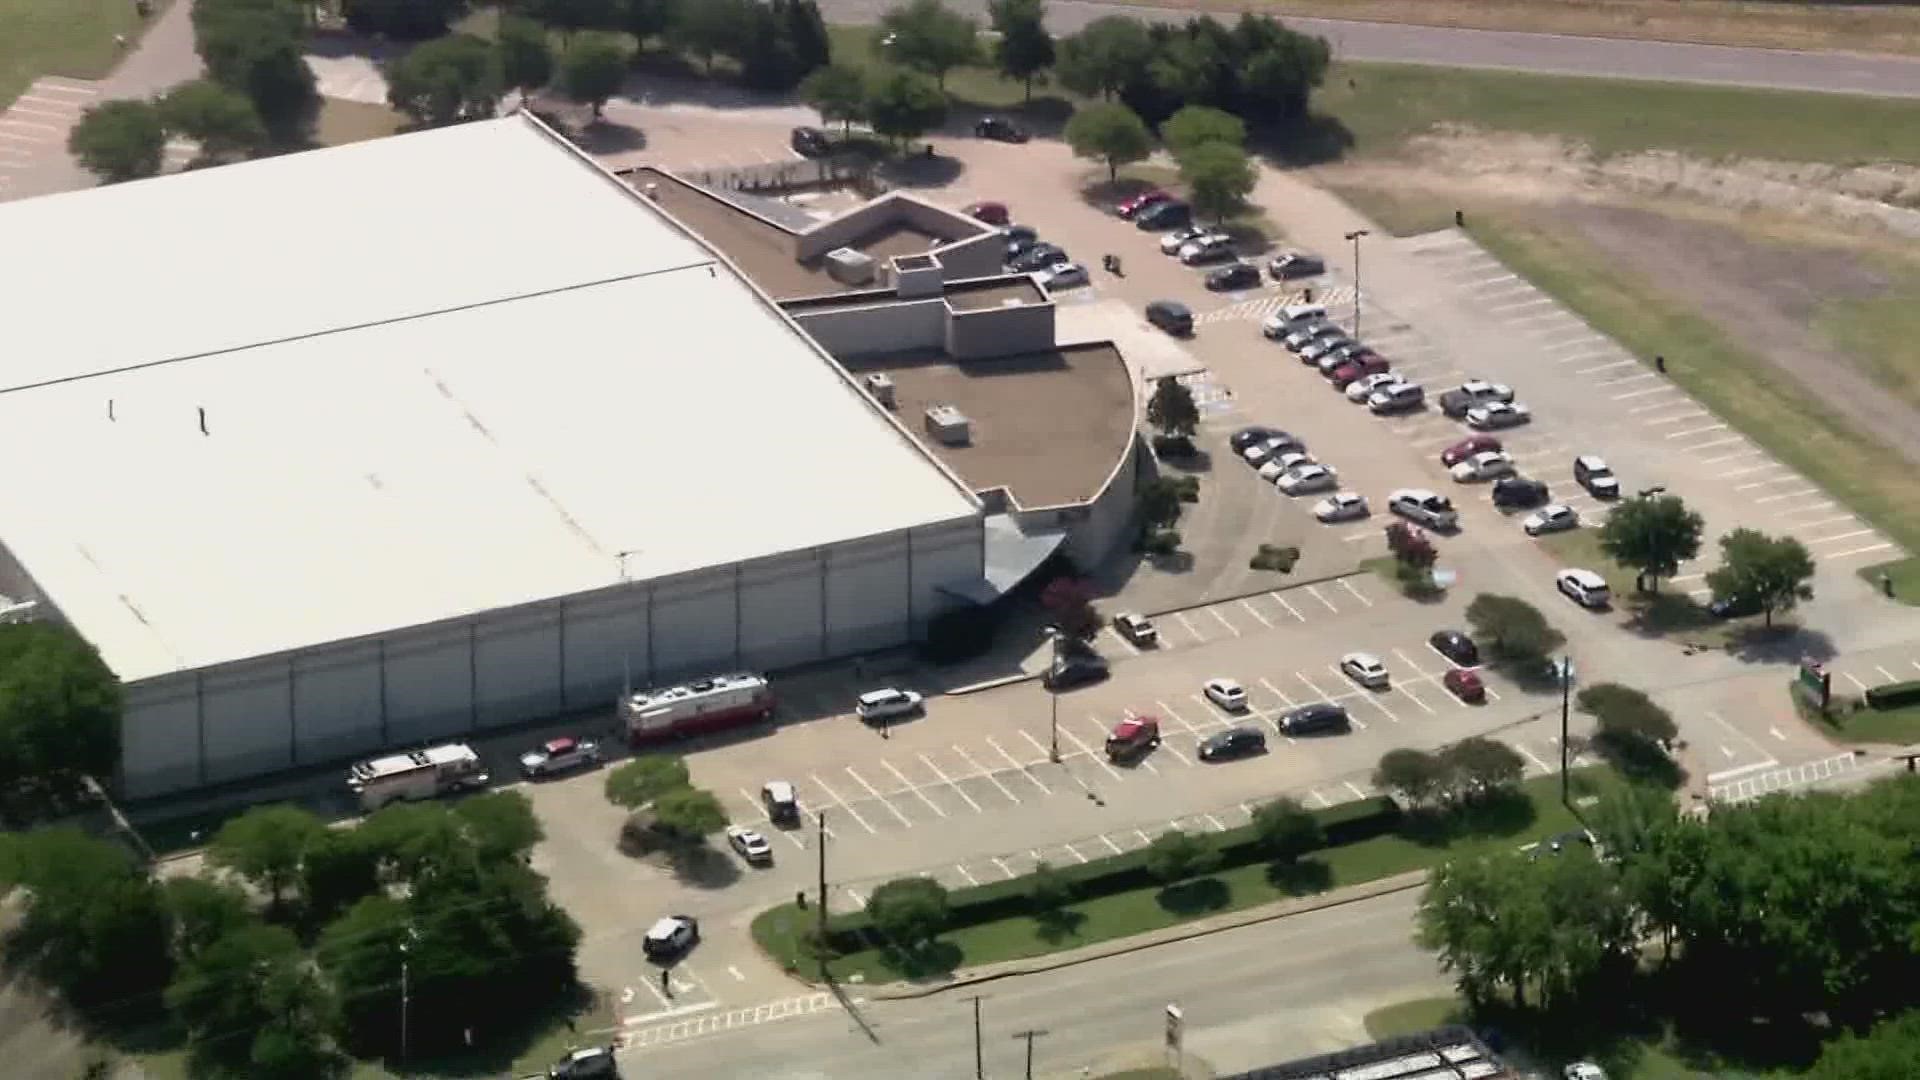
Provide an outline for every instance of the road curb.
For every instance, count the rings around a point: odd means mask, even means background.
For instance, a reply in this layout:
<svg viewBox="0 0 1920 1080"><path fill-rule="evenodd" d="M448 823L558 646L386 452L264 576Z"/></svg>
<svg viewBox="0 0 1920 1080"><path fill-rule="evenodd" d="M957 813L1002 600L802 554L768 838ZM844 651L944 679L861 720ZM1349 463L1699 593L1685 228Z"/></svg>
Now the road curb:
<svg viewBox="0 0 1920 1080"><path fill-rule="evenodd" d="M1008 978L1057 970L1101 959L1147 950L1161 945L1193 939L1418 888L1426 882L1428 871L1418 870L1310 898L1278 902L1190 924L1097 945L1048 958L1013 962L999 969L962 975L937 985L885 984L867 987L868 1000L909 1000Z"/></svg>
<svg viewBox="0 0 1920 1080"><path fill-rule="evenodd" d="M1015 684L1040 679L1042 674L1021 672L1016 674L996 678L949 689L943 692L942 696L952 697L962 696Z"/></svg>

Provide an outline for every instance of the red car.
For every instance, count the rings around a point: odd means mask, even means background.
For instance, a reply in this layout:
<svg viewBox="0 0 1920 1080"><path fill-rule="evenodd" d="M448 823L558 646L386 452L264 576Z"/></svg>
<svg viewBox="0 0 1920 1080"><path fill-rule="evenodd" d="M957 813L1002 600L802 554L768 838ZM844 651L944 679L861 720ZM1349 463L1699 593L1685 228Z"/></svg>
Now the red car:
<svg viewBox="0 0 1920 1080"><path fill-rule="evenodd" d="M1489 451L1499 451L1502 447L1500 440L1488 435L1473 435L1446 448L1440 455L1440 460L1443 465L1450 467L1478 453Z"/></svg>
<svg viewBox="0 0 1920 1080"><path fill-rule="evenodd" d="M1161 740L1158 719L1147 716L1126 718L1115 725L1105 744L1108 759L1118 762L1135 758L1158 746Z"/></svg>
<svg viewBox="0 0 1920 1080"><path fill-rule="evenodd" d="M967 214L985 223L998 226L1007 226L1011 219L1009 208L1003 203L990 201L981 201L970 205L964 210Z"/></svg>
<svg viewBox="0 0 1920 1080"><path fill-rule="evenodd" d="M1173 195L1161 189L1151 188L1134 196L1116 206L1116 213L1123 218L1130 219L1143 210L1158 203L1172 199Z"/></svg>
<svg viewBox="0 0 1920 1080"><path fill-rule="evenodd" d="M1375 353L1364 353L1349 359L1333 369L1328 376L1336 388L1344 389L1351 383L1365 376L1388 372L1390 365L1387 359Z"/></svg>
<svg viewBox="0 0 1920 1080"><path fill-rule="evenodd" d="M1443 686L1464 702L1481 702L1485 700L1486 690L1483 681L1477 672L1471 669L1457 668L1448 671L1443 677Z"/></svg>

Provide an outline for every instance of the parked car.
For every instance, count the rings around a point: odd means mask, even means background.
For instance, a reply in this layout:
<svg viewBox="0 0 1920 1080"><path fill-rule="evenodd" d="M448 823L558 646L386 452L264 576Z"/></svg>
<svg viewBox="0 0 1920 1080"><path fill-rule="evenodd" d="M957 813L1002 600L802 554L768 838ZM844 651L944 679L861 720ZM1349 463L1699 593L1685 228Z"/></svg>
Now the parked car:
<svg viewBox="0 0 1920 1080"><path fill-rule="evenodd" d="M1193 222L1191 205L1176 199L1167 199L1155 203L1134 215L1133 220L1137 228L1143 231L1149 231L1190 226Z"/></svg>
<svg viewBox="0 0 1920 1080"><path fill-rule="evenodd" d="M862 693L857 700L855 713L863 720L870 723L918 714L924 707L924 696L914 691L889 687Z"/></svg>
<svg viewBox="0 0 1920 1080"><path fill-rule="evenodd" d="M976 122L974 129L977 137L1013 143L1023 143L1029 140L1030 134L1026 129L1009 119L997 116L987 116Z"/></svg>
<svg viewBox="0 0 1920 1080"><path fill-rule="evenodd" d="M1390 365L1386 358L1376 353L1367 352L1347 359L1334 367L1327 377L1335 387L1343 390L1355 381L1364 377L1380 375L1388 372Z"/></svg>
<svg viewBox="0 0 1920 1080"><path fill-rule="evenodd" d="M1335 334L1325 335L1298 350L1298 356L1302 363L1317 366L1322 359L1340 350L1356 344L1354 340L1348 337L1342 331Z"/></svg>
<svg viewBox="0 0 1920 1080"><path fill-rule="evenodd" d="M777 826L797 825L800 821L800 807L793 785L787 781L773 780L763 785L761 799L769 820Z"/></svg>
<svg viewBox="0 0 1920 1080"><path fill-rule="evenodd" d="M1010 269L1023 273L1039 272L1058 263L1070 261L1068 253L1058 245L1047 242L1039 242L1030 247L1008 262Z"/></svg>
<svg viewBox="0 0 1920 1080"><path fill-rule="evenodd" d="M1331 491L1337 487L1338 479L1334 470L1327 466L1319 464L1309 464L1296 467L1280 476L1275 482L1278 489L1286 495L1295 496Z"/></svg>
<svg viewBox="0 0 1920 1080"><path fill-rule="evenodd" d="M1739 618L1759 614L1762 609L1761 604L1751 597L1730 597L1713 599L1707 606L1707 610L1714 617L1720 619Z"/></svg>
<svg viewBox="0 0 1920 1080"><path fill-rule="evenodd" d="M1445 530L1453 528L1457 523L1457 513L1448 498L1424 489L1401 489L1393 492L1389 499L1389 510L1393 513L1430 528Z"/></svg>
<svg viewBox="0 0 1920 1080"><path fill-rule="evenodd" d="M1315 367L1322 376L1330 377L1338 368L1347 363L1376 359L1384 365L1385 361L1367 345L1357 341L1349 340L1337 345L1315 361Z"/></svg>
<svg viewBox="0 0 1920 1080"><path fill-rule="evenodd" d="M1317 503L1313 509L1314 517L1323 523L1332 523L1366 518L1371 513L1364 497L1351 491L1338 491Z"/></svg>
<svg viewBox="0 0 1920 1080"><path fill-rule="evenodd" d="M1543 534L1574 529L1579 526L1579 518L1577 512L1572 508L1563 504L1554 504L1543 507L1523 520L1523 529L1527 536L1538 536Z"/></svg>
<svg viewBox="0 0 1920 1080"><path fill-rule="evenodd" d="M1089 273L1083 265L1069 261L1061 261L1053 264L1047 268L1038 272L1037 279L1040 284L1050 290L1055 290L1085 286L1090 282Z"/></svg>
<svg viewBox="0 0 1920 1080"><path fill-rule="evenodd" d="M1390 685L1390 676L1382 661L1375 655L1363 652L1356 652L1344 655L1339 664L1340 671L1357 684L1369 689L1383 689Z"/></svg>
<svg viewBox="0 0 1920 1080"><path fill-rule="evenodd" d="M1245 262L1236 262L1214 270L1205 275L1204 286L1211 291L1229 291L1257 287L1261 282L1260 272L1253 264Z"/></svg>
<svg viewBox="0 0 1920 1080"><path fill-rule="evenodd" d="M765 836L755 830L741 826L729 826L725 831L727 842L743 860L755 864L766 864L772 862L772 846Z"/></svg>
<svg viewBox="0 0 1920 1080"><path fill-rule="evenodd" d="M1299 467L1316 463L1311 456L1303 452L1294 451L1278 453L1269 458L1266 463L1260 466L1257 473L1259 478L1270 483L1275 483L1285 474Z"/></svg>
<svg viewBox="0 0 1920 1080"><path fill-rule="evenodd" d="M1262 331L1265 336L1281 340L1288 350L1297 353L1316 341L1326 337L1345 336L1344 330L1336 323L1325 320L1309 324L1298 329L1289 329L1288 325L1269 320L1262 323Z"/></svg>
<svg viewBox="0 0 1920 1080"><path fill-rule="evenodd" d="M1006 260L1010 261L1040 242L1037 230L1029 226L1016 224L1004 227L999 231L1005 242Z"/></svg>
<svg viewBox="0 0 1920 1080"><path fill-rule="evenodd" d="M1149 188L1119 203L1115 208L1116 214L1123 218L1130 219L1154 204L1173 199L1172 194L1157 188Z"/></svg>
<svg viewBox="0 0 1920 1080"><path fill-rule="evenodd" d="M987 224L1002 226L1010 224L1011 216L1006 204L995 201L977 201L966 207L965 213Z"/></svg>
<svg viewBox="0 0 1920 1080"><path fill-rule="evenodd" d="M1254 727L1235 727L1208 737L1199 744L1198 757L1203 761L1216 761L1265 752L1266 747L1265 734Z"/></svg>
<svg viewBox="0 0 1920 1080"><path fill-rule="evenodd" d="M1449 446L1440 454L1440 460L1443 465L1449 467L1478 453L1502 450L1502 444L1498 438L1488 435L1473 435Z"/></svg>
<svg viewBox="0 0 1920 1080"><path fill-rule="evenodd" d="M1441 395L1439 400L1443 413L1450 418L1459 419L1475 407L1494 402L1508 403L1513 401L1515 392L1508 386L1474 378L1465 382Z"/></svg>
<svg viewBox="0 0 1920 1080"><path fill-rule="evenodd" d="M1282 734L1289 736L1311 734L1322 731L1345 730L1350 726L1350 719L1344 706L1333 702L1319 702L1292 709L1278 718L1276 725Z"/></svg>
<svg viewBox="0 0 1920 1080"><path fill-rule="evenodd" d="M1221 708L1228 711L1242 711L1248 707L1247 695L1244 689L1237 681L1227 678L1213 678L1203 683L1203 693L1208 699Z"/></svg>
<svg viewBox="0 0 1920 1080"><path fill-rule="evenodd" d="M1116 615L1114 619L1115 630L1127 641L1137 646L1157 645L1158 641L1157 627L1145 616L1129 612Z"/></svg>
<svg viewBox="0 0 1920 1080"><path fill-rule="evenodd" d="M1559 591L1578 604L1589 609L1605 608L1610 602L1610 589L1603 577L1593 571L1577 568L1563 569L1556 575L1555 582Z"/></svg>
<svg viewBox="0 0 1920 1080"><path fill-rule="evenodd" d="M1531 508L1545 503L1549 497L1549 486L1543 482L1515 474L1495 480L1491 490L1491 498L1494 506L1504 508Z"/></svg>
<svg viewBox="0 0 1920 1080"><path fill-rule="evenodd" d="M1512 457L1503 451L1484 451L1456 464L1450 470L1450 474L1456 482L1470 482L1487 480L1512 474L1515 470Z"/></svg>
<svg viewBox="0 0 1920 1080"><path fill-rule="evenodd" d="M805 126L792 128L790 143L793 150L804 157L813 158L824 156L831 152L832 146L830 137L821 129Z"/></svg>
<svg viewBox="0 0 1920 1080"><path fill-rule="evenodd" d="M1146 716L1137 716L1124 719L1115 725L1105 742L1105 752L1110 761L1131 761L1160 745L1161 739L1159 724L1157 718Z"/></svg>
<svg viewBox="0 0 1920 1080"><path fill-rule="evenodd" d="M1364 404L1374 391L1382 389L1401 381L1399 376L1390 371L1384 371L1360 377L1346 385L1343 392L1349 401Z"/></svg>
<svg viewBox="0 0 1920 1080"><path fill-rule="evenodd" d="M615 1057L615 1046L601 1046L574 1049L547 1070L545 1075L548 1080L617 1080L619 1073Z"/></svg>
<svg viewBox="0 0 1920 1080"><path fill-rule="evenodd" d="M1530 410L1524 405L1516 403L1492 402L1469 410L1465 418L1469 426L1481 430L1492 430L1510 428L1531 422Z"/></svg>
<svg viewBox="0 0 1920 1080"><path fill-rule="evenodd" d="M1600 1065L1582 1061L1566 1065L1563 1071L1563 1080L1608 1080L1608 1076Z"/></svg>
<svg viewBox="0 0 1920 1080"><path fill-rule="evenodd" d="M1288 433L1272 427L1255 425L1239 429L1232 434L1229 439L1230 446L1237 453L1243 452L1248 448L1276 438L1298 445Z"/></svg>
<svg viewBox="0 0 1920 1080"><path fill-rule="evenodd" d="M1477 646L1468 634L1458 630L1445 629L1436 632L1430 636L1429 643L1432 648L1445 658L1457 665L1469 667L1479 665L1479 655Z"/></svg>
<svg viewBox="0 0 1920 1080"><path fill-rule="evenodd" d="M1148 322L1168 333L1177 336L1186 336L1193 332L1194 322L1191 310L1180 302L1171 300L1156 300L1146 305L1145 316Z"/></svg>
<svg viewBox="0 0 1920 1080"><path fill-rule="evenodd" d="M519 760L522 773L529 778L555 775L569 770L597 765L601 759L601 752L594 741L569 737L550 739L533 750L523 754Z"/></svg>
<svg viewBox="0 0 1920 1080"><path fill-rule="evenodd" d="M1274 280L1283 281L1325 274L1325 264L1321 257L1300 252L1287 252L1273 258L1268 265L1268 271Z"/></svg>
<svg viewBox="0 0 1920 1080"><path fill-rule="evenodd" d="M1058 661L1050 666L1043 678L1043 685L1049 689L1066 689L1102 680L1110 674L1109 666L1103 658L1091 652L1064 653Z"/></svg>
<svg viewBox="0 0 1920 1080"><path fill-rule="evenodd" d="M643 940L643 953L650 958L675 957L683 954L699 942L699 929L697 919L687 915L672 915L657 920L647 932Z"/></svg>
<svg viewBox="0 0 1920 1080"><path fill-rule="evenodd" d="M1163 255L1176 256L1186 244L1210 235L1211 231L1205 227L1188 225L1172 231L1161 238L1158 244Z"/></svg>
<svg viewBox="0 0 1920 1080"><path fill-rule="evenodd" d="M1466 702L1483 702L1486 698L1486 690L1483 680L1477 671L1466 668L1454 668L1448 670L1442 677L1442 685L1460 700Z"/></svg>
<svg viewBox="0 0 1920 1080"><path fill-rule="evenodd" d="M1299 451L1301 446L1295 438L1284 432L1274 432L1266 441L1247 447L1240 456L1251 465L1261 466L1279 454Z"/></svg>
<svg viewBox="0 0 1920 1080"><path fill-rule="evenodd" d="M1231 238L1222 233L1217 232L1189 242L1180 249L1178 256L1182 264L1195 265L1232 258L1235 254Z"/></svg>
<svg viewBox="0 0 1920 1080"><path fill-rule="evenodd" d="M1376 390L1368 396L1367 403L1369 410L1375 414L1382 415L1409 411L1420 408L1424 403L1424 390L1418 383L1396 382Z"/></svg>
<svg viewBox="0 0 1920 1080"><path fill-rule="evenodd" d="M1620 493L1619 482L1603 458L1593 455L1580 455L1574 459L1573 473L1576 482L1595 498L1606 499L1617 498Z"/></svg>

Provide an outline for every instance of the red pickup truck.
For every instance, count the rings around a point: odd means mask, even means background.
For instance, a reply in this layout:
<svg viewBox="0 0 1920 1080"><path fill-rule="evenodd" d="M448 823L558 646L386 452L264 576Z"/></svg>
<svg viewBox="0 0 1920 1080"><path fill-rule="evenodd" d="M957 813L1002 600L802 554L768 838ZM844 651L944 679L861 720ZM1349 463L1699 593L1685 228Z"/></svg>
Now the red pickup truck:
<svg viewBox="0 0 1920 1080"><path fill-rule="evenodd" d="M1122 720L1113 728L1105 743L1105 749L1110 761L1124 761L1135 759L1158 746L1161 740L1159 722L1155 717L1137 716Z"/></svg>

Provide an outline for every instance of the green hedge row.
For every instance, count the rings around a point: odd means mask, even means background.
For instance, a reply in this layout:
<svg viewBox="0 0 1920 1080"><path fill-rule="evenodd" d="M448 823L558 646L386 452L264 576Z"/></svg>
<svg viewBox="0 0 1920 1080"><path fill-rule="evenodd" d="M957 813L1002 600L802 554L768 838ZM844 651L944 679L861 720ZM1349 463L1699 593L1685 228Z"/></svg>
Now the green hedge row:
<svg viewBox="0 0 1920 1080"><path fill-rule="evenodd" d="M1146 868L1145 848L1076 864L1056 867L1056 873L1067 883L1074 901L1093 899L1154 885L1156 881ZM955 891L950 894L948 929L957 929L1031 913L1030 874ZM1338 847L1389 834L1397 828L1402 813L1392 799L1381 796L1311 811L1325 834L1327 848ZM1223 870L1269 859L1251 824L1198 837L1218 850ZM863 911L834 917L829 924L829 934L836 949L847 953L865 947L869 920Z"/></svg>
<svg viewBox="0 0 1920 1080"><path fill-rule="evenodd" d="M1865 693L1866 703L1877 709L1885 709L1913 703L1920 702L1920 680L1891 683L1870 688Z"/></svg>

